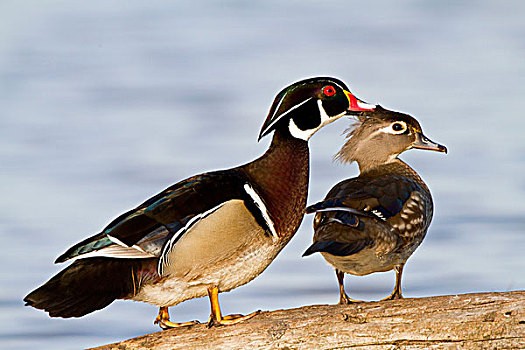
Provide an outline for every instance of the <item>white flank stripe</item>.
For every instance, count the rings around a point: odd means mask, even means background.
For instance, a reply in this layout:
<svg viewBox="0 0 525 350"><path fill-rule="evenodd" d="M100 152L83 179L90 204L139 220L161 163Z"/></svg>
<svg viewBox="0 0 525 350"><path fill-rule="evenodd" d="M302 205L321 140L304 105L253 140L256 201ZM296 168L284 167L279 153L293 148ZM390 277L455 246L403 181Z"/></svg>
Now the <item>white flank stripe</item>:
<svg viewBox="0 0 525 350"><path fill-rule="evenodd" d="M169 262L169 253L173 247L173 245L179 238L181 236L192 227L195 223L216 211L227 202L224 202L202 213L196 215L187 222L185 226L178 230L171 239L167 242L165 244L159 259L158 268L158 272L162 277L163 269L163 265L170 263Z"/></svg>
<svg viewBox="0 0 525 350"><path fill-rule="evenodd" d="M270 229L272 235L274 239L274 240L278 240L279 237L275 229L274 224L270 217L266 207L263 202L259 195L256 192L249 184L245 184L244 187L245 190L252 199L260 211L265 221Z"/></svg>

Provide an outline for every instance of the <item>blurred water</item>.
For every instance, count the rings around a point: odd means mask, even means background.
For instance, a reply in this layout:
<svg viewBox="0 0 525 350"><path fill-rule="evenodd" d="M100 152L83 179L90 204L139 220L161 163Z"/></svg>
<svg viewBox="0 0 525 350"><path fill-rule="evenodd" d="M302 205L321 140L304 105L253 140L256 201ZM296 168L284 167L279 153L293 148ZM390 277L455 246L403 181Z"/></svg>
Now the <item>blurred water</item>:
<svg viewBox="0 0 525 350"><path fill-rule="evenodd" d="M332 75L343 79L360 98L417 116L429 138L449 146L449 155L411 151L403 156L427 181L436 201L435 219L425 242L411 258L404 273L404 292L407 297L480 291L524 289L525 203L525 120L522 107L525 90L525 3L519 1L361 2L268 1L264 2L224 1L178 2L109 1L82 2L2 0L0 7L0 182L3 195L0 204L0 264L0 348L69 349L99 345L158 330L152 323L157 311L152 305L118 301L102 311L74 320L50 319L45 313L23 306L22 297L61 268L51 262L68 247L101 229L114 217L171 184L195 173L234 166L249 161L265 151L270 138L257 143L255 139L275 94L284 86L301 78L318 75ZM311 239L311 217L307 217L295 238L265 273L249 284L220 297L225 312L243 312L337 302L337 289L333 271L320 257L300 258ZM330 159L344 141L340 134L349 124L342 120L323 129L311 142L311 202L319 199L340 179L356 175L356 168L334 164ZM388 295L394 283L393 272L358 278L347 277L347 287L354 298L377 299ZM208 300L187 301L171 310L173 320L208 319Z"/></svg>

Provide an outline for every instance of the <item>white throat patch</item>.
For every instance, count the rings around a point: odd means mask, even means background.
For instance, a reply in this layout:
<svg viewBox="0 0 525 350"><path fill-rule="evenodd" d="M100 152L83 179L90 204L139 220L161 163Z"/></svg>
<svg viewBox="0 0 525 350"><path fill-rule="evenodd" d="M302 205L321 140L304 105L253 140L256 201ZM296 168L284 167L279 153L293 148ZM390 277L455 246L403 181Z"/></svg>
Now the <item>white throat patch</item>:
<svg viewBox="0 0 525 350"><path fill-rule="evenodd" d="M290 133L293 137L307 141L311 138L312 135L316 133L319 129L328 124L338 119L346 114L346 112L342 112L342 113L333 117L328 116L322 104L322 100L317 100L317 102L320 114L321 120L320 124L316 127L311 129L303 130L299 129L299 128L291 118L289 124L289 129Z"/></svg>

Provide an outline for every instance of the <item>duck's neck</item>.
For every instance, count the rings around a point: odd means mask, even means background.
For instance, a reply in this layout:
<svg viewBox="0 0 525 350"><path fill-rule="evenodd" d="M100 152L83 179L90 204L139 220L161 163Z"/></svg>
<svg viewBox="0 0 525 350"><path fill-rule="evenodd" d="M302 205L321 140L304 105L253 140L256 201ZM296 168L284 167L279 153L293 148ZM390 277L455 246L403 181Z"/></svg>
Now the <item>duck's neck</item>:
<svg viewBox="0 0 525 350"><path fill-rule="evenodd" d="M397 157L392 160L388 162L365 168L361 168L361 164L359 164L360 168L360 176L369 176L373 177L378 176L385 174L397 175L406 177L414 179L424 190L430 193L427 186L416 171L403 161Z"/></svg>
<svg viewBox="0 0 525 350"><path fill-rule="evenodd" d="M377 171L379 169L390 166L391 164L395 166L400 164L407 165L396 157L393 157L389 159L381 159L379 160L374 158L374 154L373 153L367 158L364 157L356 159L356 163L358 164L359 170L361 175L368 173Z"/></svg>
<svg viewBox="0 0 525 350"><path fill-rule="evenodd" d="M264 155L243 167L252 182L257 184L262 197L279 234L285 242L292 237L297 230L303 218L308 193L309 171L309 150L307 141L296 139L287 133L276 130L270 147Z"/></svg>

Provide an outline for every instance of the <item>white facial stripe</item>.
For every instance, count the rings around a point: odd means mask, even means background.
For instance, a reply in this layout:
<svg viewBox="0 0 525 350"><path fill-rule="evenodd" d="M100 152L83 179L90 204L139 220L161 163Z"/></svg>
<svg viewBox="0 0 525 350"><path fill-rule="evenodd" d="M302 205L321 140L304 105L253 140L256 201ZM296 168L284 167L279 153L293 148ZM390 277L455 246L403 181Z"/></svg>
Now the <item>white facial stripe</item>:
<svg viewBox="0 0 525 350"><path fill-rule="evenodd" d="M342 113L333 117L328 116L322 104L322 100L317 100L318 108L320 113L321 121L320 125L315 128L306 130L302 130L298 128L293 119L290 119L289 125L289 129L290 133L293 137L307 141L311 138L312 135L325 125L330 123L345 115L347 113L342 111Z"/></svg>
<svg viewBox="0 0 525 350"><path fill-rule="evenodd" d="M157 269L158 269L158 274L162 276L163 270L163 266L169 263L169 253L173 247L173 246L183 234L187 232L195 223L216 211L227 202L223 202L205 212L196 215L187 222L185 226L178 230L169 241L165 243L164 247L160 256Z"/></svg>
<svg viewBox="0 0 525 350"><path fill-rule="evenodd" d="M346 114L347 113L343 113L334 117L330 118L323 120L323 115L327 115L322 106L322 101L318 100L318 104L320 108L321 114L321 125L317 128L312 130L304 131L299 129L295 123L291 119L289 127L290 132L294 137L308 141L311 136L320 128L330 122L333 121ZM311 97L292 107L267 126L266 129L267 130L271 129L276 123L293 110L299 107L314 97ZM271 117L269 119L273 119L278 111L288 92L286 92L281 98ZM370 105L358 100L358 105L362 108L366 108L368 109L377 107L374 105ZM347 90L342 86L334 81L329 83L338 87L342 90Z"/></svg>
<svg viewBox="0 0 525 350"><path fill-rule="evenodd" d="M288 90L282 97L280 101L270 119L271 120L275 115L279 109L285 97L288 93ZM347 90L339 84L335 82L331 82L331 84L335 85L344 91L345 90ZM294 107L291 109L298 107L300 104L295 107ZM275 122L271 124L270 125L270 126L274 124ZM303 101L301 104L305 102L307 101ZM367 105L366 103L363 105ZM364 107L362 108L366 108L368 107ZM371 106L374 107L376 106ZM285 115L284 113L283 115Z"/></svg>
<svg viewBox="0 0 525 350"><path fill-rule="evenodd" d="M266 130L268 130L272 128L277 122L289 113L309 101L309 100L313 98L311 97L307 99L296 105L295 105L289 109L270 124L266 127ZM278 110L281 104L284 99L284 95L283 98L279 103L279 104L274 113L275 114L271 116L273 117Z"/></svg>
<svg viewBox="0 0 525 350"><path fill-rule="evenodd" d="M330 118L327 114L324 108L323 104L321 100L317 100L318 108L320 112L321 119L321 123L319 127L317 128L319 128L329 123L330 122Z"/></svg>
<svg viewBox="0 0 525 350"><path fill-rule="evenodd" d="M270 228L271 234L274 239L274 240L278 240L279 237L275 229L273 222L270 217L266 207L264 203L260 197L256 192L249 184L244 184L244 188L247 193L253 200L255 204L260 211L268 227Z"/></svg>
<svg viewBox="0 0 525 350"><path fill-rule="evenodd" d="M275 115L279 109L281 105L284 100L284 99L288 92L286 92L282 97L279 102L270 119L270 120L274 118ZM273 123L272 124L273 126Z"/></svg>

